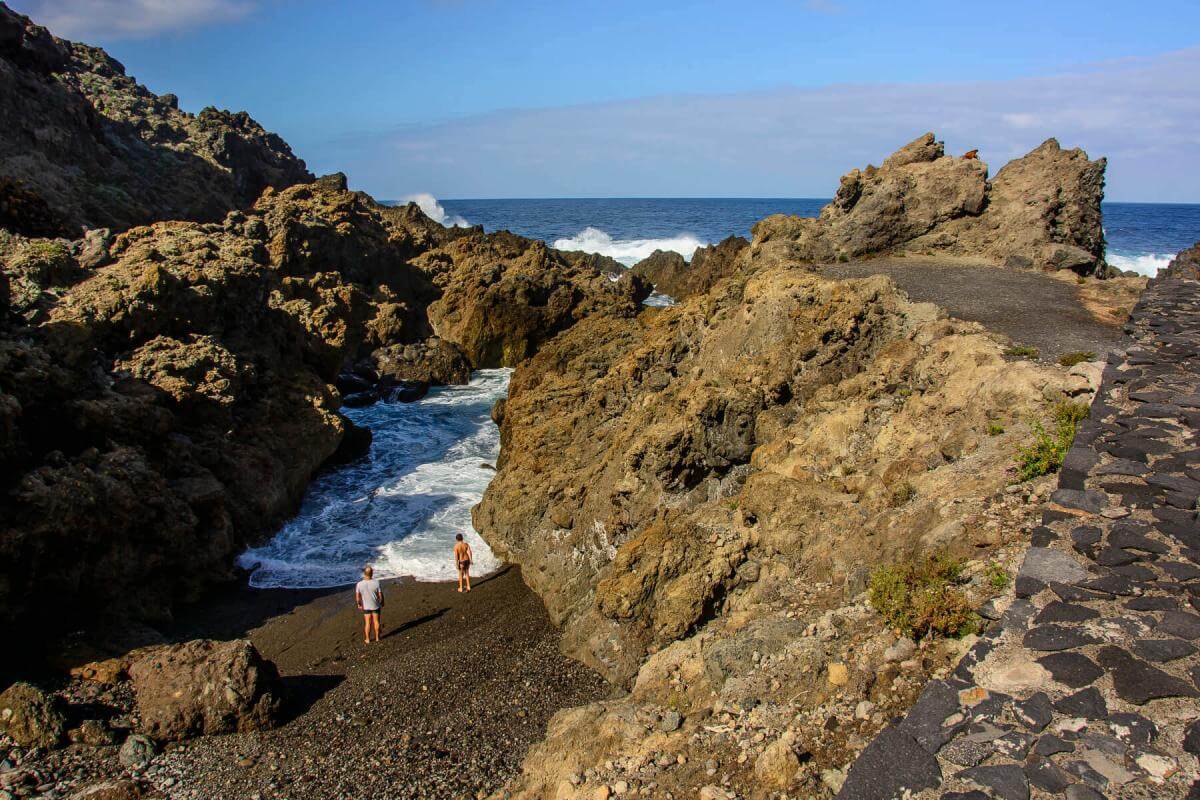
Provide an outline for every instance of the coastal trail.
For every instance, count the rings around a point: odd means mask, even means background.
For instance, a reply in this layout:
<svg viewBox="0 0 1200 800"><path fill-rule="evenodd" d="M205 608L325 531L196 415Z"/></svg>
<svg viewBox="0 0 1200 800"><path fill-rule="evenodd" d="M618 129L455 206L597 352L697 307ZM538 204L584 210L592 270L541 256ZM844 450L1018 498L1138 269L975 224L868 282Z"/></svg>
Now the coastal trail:
<svg viewBox="0 0 1200 800"><path fill-rule="evenodd" d="M1051 361L1066 353L1093 351L1101 359L1110 351L1123 347L1124 335L1120 325L1102 322L1086 309L1077 286L1042 272L1018 270L944 259L908 257L883 257L860 262L821 265L818 270L822 275L833 278L855 278L884 274L915 301L935 303L956 318L982 323L989 330L1007 335L1015 344L1037 347L1042 360Z"/></svg>

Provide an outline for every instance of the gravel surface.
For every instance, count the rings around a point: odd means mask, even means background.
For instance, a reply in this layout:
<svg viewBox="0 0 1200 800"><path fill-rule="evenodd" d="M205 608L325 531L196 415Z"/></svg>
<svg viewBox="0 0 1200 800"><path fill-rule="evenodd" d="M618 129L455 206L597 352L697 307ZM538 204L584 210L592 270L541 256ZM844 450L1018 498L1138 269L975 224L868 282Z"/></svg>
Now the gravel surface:
<svg viewBox="0 0 1200 800"><path fill-rule="evenodd" d="M1121 327L1097 321L1081 304L1078 289L1072 284L1038 272L919 258L879 258L867 262L825 265L820 268L821 274L842 279L880 274L888 276L915 301L935 303L957 318L980 322L990 330L1006 335L1016 344L1038 347L1041 360L1052 361L1065 353L1091 351L1103 357L1111 350L1122 348L1125 341Z"/></svg>
<svg viewBox="0 0 1200 800"><path fill-rule="evenodd" d="M538 598L522 582L518 568L509 568L476 583L473 593L457 594L454 584L387 582L381 643L363 645L360 613L354 608L352 589L311 591L228 589L186 614L170 638L247 636L280 668L290 705L286 724L272 731L200 738L168 746L145 768L128 772L118 764L118 747L74 745L48 753L25 751L0 738L0 795L62 797L79 787L108 778L135 778L153 796L215 800L374 798L475 798L496 790L517 771L528 748L543 737L548 720L558 710L605 697L612 691L598 676L558 652L558 635ZM108 689L75 680L58 691L76 716L99 717L116 730L116 740L137 723L127 683Z"/></svg>

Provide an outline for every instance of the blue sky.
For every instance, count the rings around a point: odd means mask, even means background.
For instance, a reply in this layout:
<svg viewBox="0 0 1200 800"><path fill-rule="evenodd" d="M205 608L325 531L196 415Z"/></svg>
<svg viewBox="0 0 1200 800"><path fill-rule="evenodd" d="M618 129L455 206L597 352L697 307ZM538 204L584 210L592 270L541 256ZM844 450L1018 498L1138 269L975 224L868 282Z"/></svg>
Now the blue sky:
<svg viewBox="0 0 1200 800"><path fill-rule="evenodd" d="M273 0L14 0L9 4L67 37L102 45L155 92L175 92L190 111L209 105L245 110L289 141L315 172L346 171L354 185L385 199L424 191L447 197L597 196L830 196L841 172L881 158L925 130L935 130L953 151L978 147L993 170L1051 136L1110 159L1109 198L1200 202L1200 2L1173 0L1146 3L1008 0L1004 3L901 3L854 0L760 0L756 2L419 0L328 2Z"/></svg>

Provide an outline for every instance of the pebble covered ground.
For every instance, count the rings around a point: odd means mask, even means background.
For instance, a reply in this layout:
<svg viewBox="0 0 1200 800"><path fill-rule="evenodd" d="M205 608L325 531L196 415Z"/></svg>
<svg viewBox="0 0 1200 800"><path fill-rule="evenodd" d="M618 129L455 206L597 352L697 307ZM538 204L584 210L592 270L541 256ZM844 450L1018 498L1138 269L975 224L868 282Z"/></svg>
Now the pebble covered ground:
<svg viewBox="0 0 1200 800"><path fill-rule="evenodd" d="M1159 279L1151 283L1126 327L1134 339L1126 352L1111 356L1101 390L1068 455L1040 527L1034 530L1015 583L1015 595L999 623L971 649L951 676L930 682L906 717L888 726L853 763L838 798L866 800L912 796L961 800L1060 798L1200 798L1200 650L1200 520L1200 282Z"/></svg>
<svg viewBox="0 0 1200 800"><path fill-rule="evenodd" d="M597 675L558 653L558 637L537 597L523 585L518 569L509 569L463 595L447 584L416 584L392 589L380 644L362 644L360 616L342 592L317 598L251 632L250 639L279 666L293 703L291 720L274 731L199 738L167 747L144 766L122 767L116 742L136 720L126 683L110 689L80 681L61 690L78 714L89 708L118 730L112 744L76 744L48 753L10 748L0 771L0 797L67 797L78 787L108 778L131 778L152 796L201 800L327 800L359 798L476 798L496 790L517 770L528 747L543 736L549 717L559 709L601 698L611 690Z"/></svg>

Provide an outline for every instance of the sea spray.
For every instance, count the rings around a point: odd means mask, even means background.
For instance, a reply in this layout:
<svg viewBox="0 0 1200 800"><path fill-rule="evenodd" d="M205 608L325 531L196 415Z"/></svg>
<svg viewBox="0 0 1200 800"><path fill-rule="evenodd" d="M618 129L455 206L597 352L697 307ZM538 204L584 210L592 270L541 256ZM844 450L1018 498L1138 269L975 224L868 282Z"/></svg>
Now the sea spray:
<svg viewBox="0 0 1200 800"><path fill-rule="evenodd" d="M373 564L377 577L411 576L419 580L450 580L456 576L450 553L456 533L463 533L474 549L477 576L498 568L498 560L471 525L471 511L495 474L492 466L499 454L499 432L489 413L496 400L506 394L511 369L477 371L467 386L437 388L415 404L380 403L364 408L343 410L355 423L371 428L375 437L368 457L319 475L309 487L300 510L267 544L243 553L238 564L253 570L249 584L259 588L312 588L337 586L355 582L363 565Z"/></svg>
<svg viewBox="0 0 1200 800"><path fill-rule="evenodd" d="M609 256L626 266L632 266L658 250L676 251L686 259L690 260L696 249L707 244L692 235L684 233L673 237L655 238L615 239L603 230L589 226L573 237L555 239L552 246L560 250L573 251L581 251Z"/></svg>

